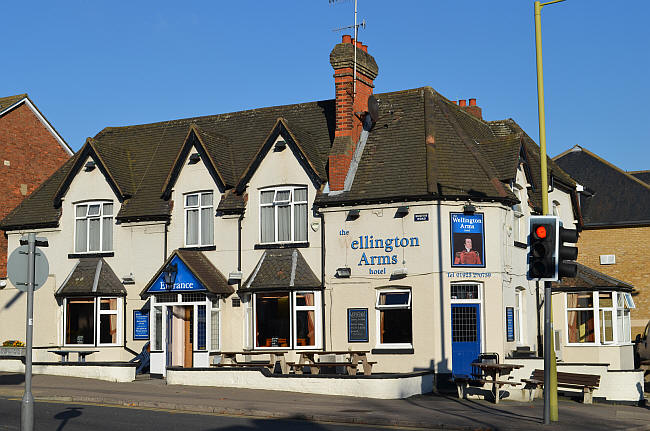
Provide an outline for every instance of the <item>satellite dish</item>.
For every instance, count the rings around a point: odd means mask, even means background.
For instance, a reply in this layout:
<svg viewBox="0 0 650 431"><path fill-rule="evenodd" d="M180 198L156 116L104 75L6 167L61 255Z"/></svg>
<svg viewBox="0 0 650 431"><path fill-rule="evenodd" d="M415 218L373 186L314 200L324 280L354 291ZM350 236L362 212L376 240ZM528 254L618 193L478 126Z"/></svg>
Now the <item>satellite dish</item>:
<svg viewBox="0 0 650 431"><path fill-rule="evenodd" d="M377 100L374 95L370 95L368 98L368 111L372 120L373 124L373 125L378 121L379 117L379 104Z"/></svg>

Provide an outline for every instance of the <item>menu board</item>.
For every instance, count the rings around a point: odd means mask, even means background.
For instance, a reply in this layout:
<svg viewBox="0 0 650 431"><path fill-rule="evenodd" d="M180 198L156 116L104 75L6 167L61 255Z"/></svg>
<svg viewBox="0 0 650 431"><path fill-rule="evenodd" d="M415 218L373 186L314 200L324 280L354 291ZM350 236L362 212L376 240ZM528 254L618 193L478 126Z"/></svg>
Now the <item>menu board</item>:
<svg viewBox="0 0 650 431"><path fill-rule="evenodd" d="M133 310L133 340L149 340L149 315L148 311L144 312L140 310Z"/></svg>
<svg viewBox="0 0 650 431"><path fill-rule="evenodd" d="M348 342L368 342L368 308L348 308Z"/></svg>

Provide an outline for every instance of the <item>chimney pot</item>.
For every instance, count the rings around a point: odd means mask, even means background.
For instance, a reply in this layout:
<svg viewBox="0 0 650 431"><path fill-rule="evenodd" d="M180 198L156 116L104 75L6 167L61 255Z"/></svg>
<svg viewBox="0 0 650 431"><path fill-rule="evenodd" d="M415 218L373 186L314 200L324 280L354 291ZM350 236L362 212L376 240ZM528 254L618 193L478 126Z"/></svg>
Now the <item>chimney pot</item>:
<svg viewBox="0 0 650 431"><path fill-rule="evenodd" d="M459 106L464 107L466 106L466 100L462 99L457 102L459 102Z"/></svg>
<svg viewBox="0 0 650 431"><path fill-rule="evenodd" d="M351 35L343 35L342 38L342 43L351 43L352 41Z"/></svg>
<svg viewBox="0 0 650 431"><path fill-rule="evenodd" d="M470 98L469 101L469 106L476 106L476 99L474 98Z"/></svg>
<svg viewBox="0 0 650 431"><path fill-rule="evenodd" d="M362 45L362 50L367 53L368 51L368 46L363 44Z"/></svg>
<svg viewBox="0 0 650 431"><path fill-rule="evenodd" d="M356 47L360 49L362 49L362 43L360 41L356 41Z"/></svg>
<svg viewBox="0 0 650 431"><path fill-rule="evenodd" d="M455 101L452 101L453 104L457 105L457 101L453 100Z"/></svg>

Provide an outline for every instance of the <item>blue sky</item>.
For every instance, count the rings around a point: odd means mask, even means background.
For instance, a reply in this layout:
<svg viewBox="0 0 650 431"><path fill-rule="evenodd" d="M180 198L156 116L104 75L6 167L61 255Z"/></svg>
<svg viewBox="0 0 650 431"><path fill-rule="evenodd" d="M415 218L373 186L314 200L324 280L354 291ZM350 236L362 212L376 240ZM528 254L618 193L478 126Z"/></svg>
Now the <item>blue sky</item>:
<svg viewBox="0 0 650 431"><path fill-rule="evenodd" d="M343 34L331 29L352 24L354 2L350 0L329 4L327 0L245 1L79 1L41 2L27 1L3 3L3 42L0 97L26 92L74 150L104 127L137 124L262 107L334 98L334 86L328 54ZM359 37L380 65L375 92L393 91L429 85L450 99L476 98L487 120L513 118L537 141L538 135L533 13L533 0L479 0L382 1L359 0L359 16L368 22ZM570 0L544 8L542 13L548 154L554 156L578 143L625 170L650 170L650 39L646 30L650 1Z"/></svg>

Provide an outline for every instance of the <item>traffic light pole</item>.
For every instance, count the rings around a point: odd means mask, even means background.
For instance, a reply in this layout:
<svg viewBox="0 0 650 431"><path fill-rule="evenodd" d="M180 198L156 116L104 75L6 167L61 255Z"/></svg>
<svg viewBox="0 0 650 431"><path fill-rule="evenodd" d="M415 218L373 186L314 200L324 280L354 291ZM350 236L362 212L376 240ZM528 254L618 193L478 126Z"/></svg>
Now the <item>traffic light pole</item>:
<svg viewBox="0 0 650 431"><path fill-rule="evenodd" d="M557 386L556 361L553 338L551 283L545 280L544 285L544 313L545 317L544 332L544 424L558 421ZM549 215L548 196L548 184L545 127L542 52L541 29L541 10L543 6L564 1L565 0L555 0L543 4L538 1L534 1L534 12L535 28L538 98L539 127L542 207L544 215Z"/></svg>

